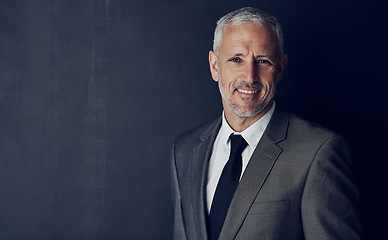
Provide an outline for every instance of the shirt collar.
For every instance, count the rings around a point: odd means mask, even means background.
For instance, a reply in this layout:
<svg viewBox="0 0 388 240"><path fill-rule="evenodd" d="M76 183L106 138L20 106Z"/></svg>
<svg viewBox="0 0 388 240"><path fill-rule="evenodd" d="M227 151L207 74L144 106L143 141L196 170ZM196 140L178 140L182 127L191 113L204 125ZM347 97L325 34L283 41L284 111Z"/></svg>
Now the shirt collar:
<svg viewBox="0 0 388 240"><path fill-rule="evenodd" d="M252 147L256 147L262 136L274 112L276 104L274 100L273 103L269 111L262 117L249 127L242 132L235 132L230 126L227 122L225 117L225 113L223 111L222 118L222 123L220 131L221 135L221 138L223 142L228 143L229 139L229 137L233 132L233 134L242 135L242 136L248 144Z"/></svg>

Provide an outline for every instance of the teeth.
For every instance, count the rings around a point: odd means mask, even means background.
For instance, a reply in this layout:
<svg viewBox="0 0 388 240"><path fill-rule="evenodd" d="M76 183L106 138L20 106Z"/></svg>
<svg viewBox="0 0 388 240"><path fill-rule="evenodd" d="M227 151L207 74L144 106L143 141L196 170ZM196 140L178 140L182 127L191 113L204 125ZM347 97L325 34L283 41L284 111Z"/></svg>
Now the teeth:
<svg viewBox="0 0 388 240"><path fill-rule="evenodd" d="M252 91L240 89L238 89L236 90L242 93L249 94L253 94L259 92L256 90L257 91Z"/></svg>

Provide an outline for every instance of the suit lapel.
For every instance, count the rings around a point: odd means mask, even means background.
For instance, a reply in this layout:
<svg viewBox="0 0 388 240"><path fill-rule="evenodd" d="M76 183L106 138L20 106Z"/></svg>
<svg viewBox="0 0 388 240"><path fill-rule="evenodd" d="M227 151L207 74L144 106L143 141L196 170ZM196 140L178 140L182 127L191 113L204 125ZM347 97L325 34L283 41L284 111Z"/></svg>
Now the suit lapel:
<svg viewBox="0 0 388 240"><path fill-rule="evenodd" d="M205 240L207 239L207 231L206 227L207 211L205 207L206 200L205 191L207 179L207 174L208 162L212 153L212 148L219 129L221 124L221 117L214 122L201 134L200 138L200 142L193 150L193 162L191 175L192 179L193 187L192 195L193 209L195 223L197 234L197 238Z"/></svg>
<svg viewBox="0 0 388 240"><path fill-rule="evenodd" d="M282 150L282 149L275 144L285 139L289 120L289 114L285 112L277 106L269 124L254 152L239 184L237 188L228 211L222 230L220 234L220 239L234 239L247 215L249 210L265 181Z"/></svg>

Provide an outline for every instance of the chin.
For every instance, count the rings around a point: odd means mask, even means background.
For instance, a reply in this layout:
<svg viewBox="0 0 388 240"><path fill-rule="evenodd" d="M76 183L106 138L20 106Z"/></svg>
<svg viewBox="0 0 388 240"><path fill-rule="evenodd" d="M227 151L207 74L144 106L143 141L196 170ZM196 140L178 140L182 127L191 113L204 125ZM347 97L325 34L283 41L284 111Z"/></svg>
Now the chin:
<svg viewBox="0 0 388 240"><path fill-rule="evenodd" d="M253 117L259 114L263 109L260 107L253 109L239 109L235 108L231 109L234 114L240 117Z"/></svg>
<svg viewBox="0 0 388 240"><path fill-rule="evenodd" d="M253 117L259 114L262 111L256 112L258 111L250 112L246 111L242 112L238 111L233 112L236 113L234 114L240 117Z"/></svg>
<svg viewBox="0 0 388 240"><path fill-rule="evenodd" d="M270 102L266 102L268 103L262 103L256 106L252 107L248 109L244 108L238 108L235 106L233 106L230 108L235 115L241 117L254 117L266 110L266 109Z"/></svg>

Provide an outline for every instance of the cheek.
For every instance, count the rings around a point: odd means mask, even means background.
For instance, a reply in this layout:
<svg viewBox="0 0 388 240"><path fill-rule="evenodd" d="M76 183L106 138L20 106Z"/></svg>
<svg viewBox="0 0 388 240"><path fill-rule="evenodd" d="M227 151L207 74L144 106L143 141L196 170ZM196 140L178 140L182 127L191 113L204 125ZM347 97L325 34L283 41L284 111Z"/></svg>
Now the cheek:
<svg viewBox="0 0 388 240"><path fill-rule="evenodd" d="M260 76L260 80L261 84L263 84L265 86L272 86L276 84L276 75L269 73L265 74L261 74Z"/></svg>
<svg viewBox="0 0 388 240"><path fill-rule="evenodd" d="M221 80L223 85L228 88L233 88L233 84L234 84L236 78L233 73L234 72L229 71L229 69L226 69L226 71L224 71L221 73L219 81L220 80Z"/></svg>

